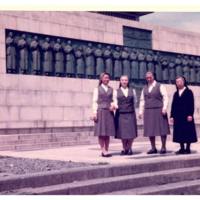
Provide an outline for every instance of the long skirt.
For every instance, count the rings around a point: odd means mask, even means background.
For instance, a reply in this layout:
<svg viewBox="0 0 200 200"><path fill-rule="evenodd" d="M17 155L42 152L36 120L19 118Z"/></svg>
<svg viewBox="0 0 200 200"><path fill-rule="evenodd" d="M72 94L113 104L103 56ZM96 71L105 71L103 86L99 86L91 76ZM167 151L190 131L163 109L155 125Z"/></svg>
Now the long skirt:
<svg viewBox="0 0 200 200"><path fill-rule="evenodd" d="M164 136L171 133L169 127L167 114L165 115L162 114L162 108L152 108L150 109L145 109L144 114L144 135L145 137L158 136Z"/></svg>
<svg viewBox="0 0 200 200"><path fill-rule="evenodd" d="M133 139L137 137L137 127L136 116L135 112L129 113L121 113L117 112L115 117L116 133L116 138L121 139Z"/></svg>
<svg viewBox="0 0 200 200"><path fill-rule="evenodd" d="M197 142L197 135L194 120L190 122L187 121L187 116L182 115L181 118L174 118L173 135L173 142L182 143L192 143Z"/></svg>
<svg viewBox="0 0 200 200"><path fill-rule="evenodd" d="M99 109L97 112L97 121L95 122L94 133L95 136L115 136L115 132L114 119L114 113L107 109Z"/></svg>

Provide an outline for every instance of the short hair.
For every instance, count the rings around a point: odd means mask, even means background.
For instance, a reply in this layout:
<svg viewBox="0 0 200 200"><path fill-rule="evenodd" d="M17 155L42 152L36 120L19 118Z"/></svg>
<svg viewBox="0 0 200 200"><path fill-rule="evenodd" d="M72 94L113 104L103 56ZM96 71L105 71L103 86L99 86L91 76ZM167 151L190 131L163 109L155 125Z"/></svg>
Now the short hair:
<svg viewBox="0 0 200 200"><path fill-rule="evenodd" d="M186 78L183 76L177 76L175 80L176 89L178 90L178 88L176 84L176 80L181 78L183 80L184 84L184 85L187 89L188 86Z"/></svg>

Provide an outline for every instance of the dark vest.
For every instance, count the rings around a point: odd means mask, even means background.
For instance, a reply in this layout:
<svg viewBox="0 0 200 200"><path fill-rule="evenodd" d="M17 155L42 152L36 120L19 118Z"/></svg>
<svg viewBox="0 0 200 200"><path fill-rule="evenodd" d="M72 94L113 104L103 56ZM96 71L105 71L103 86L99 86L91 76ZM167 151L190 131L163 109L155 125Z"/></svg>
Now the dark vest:
<svg viewBox="0 0 200 200"><path fill-rule="evenodd" d="M108 91L106 92L102 86L99 86L98 89L98 102L97 100L98 105L98 109L109 109L110 105L113 100L113 89L110 87L108 87Z"/></svg>
<svg viewBox="0 0 200 200"><path fill-rule="evenodd" d="M163 98L160 92L160 84L158 83L156 83L155 88L154 86L151 92L148 91L148 87L147 85L145 86L143 91L144 93L144 97L145 103L144 107L148 109L149 108L159 108L163 107Z"/></svg>
<svg viewBox="0 0 200 200"><path fill-rule="evenodd" d="M128 90L128 95L129 96L125 97L121 89L118 89L117 92L118 107L118 111L121 113L127 113L134 112L134 99L133 90L131 89Z"/></svg>

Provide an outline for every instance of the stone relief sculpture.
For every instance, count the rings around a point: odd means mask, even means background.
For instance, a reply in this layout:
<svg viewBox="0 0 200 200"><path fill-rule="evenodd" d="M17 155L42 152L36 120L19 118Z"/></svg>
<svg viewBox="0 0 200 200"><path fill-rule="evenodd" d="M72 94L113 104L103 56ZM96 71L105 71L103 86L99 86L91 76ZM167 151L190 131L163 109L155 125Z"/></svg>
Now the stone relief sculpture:
<svg viewBox="0 0 200 200"><path fill-rule="evenodd" d="M176 76L182 76L183 74L182 64L182 60L180 59L182 59L181 55L177 55L176 60L175 58L176 70Z"/></svg>
<svg viewBox="0 0 200 200"><path fill-rule="evenodd" d="M83 78L85 74L85 64L83 54L83 48L84 47L80 46L75 50L76 64L76 76L79 78Z"/></svg>
<svg viewBox="0 0 200 200"><path fill-rule="evenodd" d="M26 39L26 34L22 34L21 38L19 39L17 44L19 51L19 69L21 73L27 73L28 71L28 51L27 47L28 45Z"/></svg>
<svg viewBox="0 0 200 200"><path fill-rule="evenodd" d="M9 32L7 37L6 40L6 64L7 72L10 73L16 73L17 71L16 54L16 44L15 44L13 32Z"/></svg>
<svg viewBox="0 0 200 200"><path fill-rule="evenodd" d="M130 80L131 74L131 70L129 56L129 52L127 47L124 47L121 54L122 61L123 75L127 75Z"/></svg>
<svg viewBox="0 0 200 200"><path fill-rule="evenodd" d="M41 52L39 42L38 40L38 36L34 36L34 37L30 44L31 56L31 68L33 73L36 74L41 74Z"/></svg>
<svg viewBox="0 0 200 200"><path fill-rule="evenodd" d="M96 60L96 77L98 78L103 71L104 73L104 67L103 52L102 45L100 44L98 44L96 50L95 49L94 53Z"/></svg>
<svg viewBox="0 0 200 200"><path fill-rule="evenodd" d="M152 51L148 51L147 54L146 58L147 64L147 70L153 72L153 74L155 70L154 69L153 56L153 52Z"/></svg>
<svg viewBox="0 0 200 200"><path fill-rule="evenodd" d="M160 59L161 57L159 52L156 52L153 56L153 61L155 68L155 73L157 81L162 81L163 80L162 67L160 61Z"/></svg>
<svg viewBox="0 0 200 200"><path fill-rule="evenodd" d="M130 54L131 68L131 80L138 80L139 78L139 65L138 58L138 54L137 50L135 50L133 49Z"/></svg>
<svg viewBox="0 0 200 200"><path fill-rule="evenodd" d="M200 82L200 57L197 57L196 60L196 82L199 86Z"/></svg>
<svg viewBox="0 0 200 200"><path fill-rule="evenodd" d="M188 56L184 56L182 59L183 71L183 75L188 83L190 80L190 73L189 60Z"/></svg>
<svg viewBox="0 0 200 200"><path fill-rule="evenodd" d="M103 53L105 65L105 71L110 74L111 77L113 77L113 57L111 47L109 44L104 51Z"/></svg>
<svg viewBox="0 0 200 200"><path fill-rule="evenodd" d="M75 61L74 48L73 48L71 40L68 40L66 45L65 43L63 49L64 50L65 60L65 65L66 73L67 77L75 77Z"/></svg>
<svg viewBox="0 0 200 200"><path fill-rule="evenodd" d="M169 79L170 83L174 83L175 81L176 76L175 75L175 58L171 58L170 60L169 58Z"/></svg>
<svg viewBox="0 0 200 200"><path fill-rule="evenodd" d="M190 84L200 84L200 57L180 54L170 53L144 49L137 49L129 47L118 46L84 41L61 38L57 38L50 36L45 36L29 33L24 33L20 31L14 31L6 30L6 36L5 40L6 46L6 67L7 73L17 73L41 75L50 75L85 78L94 79L98 78L101 73L105 71L111 75L111 79L119 80L120 76L124 74L128 76L131 82L136 82L139 84L143 84L145 80L145 75L147 71L151 71L155 74L158 81L166 83L174 83L176 76L184 76Z"/></svg>
<svg viewBox="0 0 200 200"><path fill-rule="evenodd" d="M88 44L85 50L85 57L86 73L86 77L89 78L94 78L95 76L95 63L94 50L92 44L93 43L88 43Z"/></svg>
<svg viewBox="0 0 200 200"><path fill-rule="evenodd" d="M52 48L50 42L50 38L48 37L46 37L45 40L42 45L43 57L43 71L45 75L52 75L53 71L53 55Z"/></svg>
<svg viewBox="0 0 200 200"><path fill-rule="evenodd" d="M167 57L162 56L161 58L161 62L163 75L163 82L167 83L169 79L169 73L168 62L169 62Z"/></svg>
<svg viewBox="0 0 200 200"><path fill-rule="evenodd" d="M64 69L64 56L63 49L61 44L61 40L58 38L56 41L56 42L53 47L55 60L55 72L56 76L63 76L65 72Z"/></svg>
<svg viewBox="0 0 200 200"><path fill-rule="evenodd" d="M193 84L196 82L196 71L195 60L193 56L192 55L189 61L190 69L190 78L189 82Z"/></svg>
<svg viewBox="0 0 200 200"><path fill-rule="evenodd" d="M140 50L138 55L139 67L139 79L141 80L145 80L145 76L147 71L147 65L145 59L146 61L146 56L144 51L142 50Z"/></svg>
<svg viewBox="0 0 200 200"><path fill-rule="evenodd" d="M114 64L114 78L115 80L119 80L119 79L122 74L122 68L121 55L120 48L118 45L113 52Z"/></svg>

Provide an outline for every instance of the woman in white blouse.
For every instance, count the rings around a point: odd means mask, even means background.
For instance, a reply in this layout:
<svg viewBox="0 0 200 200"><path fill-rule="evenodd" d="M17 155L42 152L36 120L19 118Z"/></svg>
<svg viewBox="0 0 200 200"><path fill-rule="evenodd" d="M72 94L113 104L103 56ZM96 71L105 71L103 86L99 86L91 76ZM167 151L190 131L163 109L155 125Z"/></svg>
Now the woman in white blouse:
<svg viewBox="0 0 200 200"><path fill-rule="evenodd" d="M150 154L154 154L157 153L156 142L155 137L157 136L161 136L161 140L162 144L160 151L161 155L166 153L166 143L167 135L170 134L169 126L168 121L167 112L168 98L167 91L164 85L162 85L156 81L153 73L149 71L149 72L146 73L146 79L147 83L144 87L142 91L140 99L139 114L139 118L143 118L141 117L144 116L144 136L149 138L151 145L151 149L146 153Z"/></svg>
<svg viewBox="0 0 200 200"><path fill-rule="evenodd" d="M98 138L99 144L101 148L102 154L101 152L102 157L109 157L112 155L108 152L109 148L110 136L115 136L114 116L114 112L116 103L116 96L114 90L108 85L110 80L110 75L107 73L102 73L100 76L99 84L97 88L94 89L93 96L93 115L92 119L94 120L95 124L94 131L94 135L99 137Z"/></svg>
<svg viewBox="0 0 200 200"><path fill-rule="evenodd" d="M116 133L116 138L118 138L122 140L123 151L122 149L121 154L122 155L131 155L133 154L132 149L132 145L133 141L137 136L137 126L135 109L136 101L136 93L134 89L129 88L129 83L128 76L124 75L120 77L120 83L119 88L117 91L117 108L115 117Z"/></svg>

